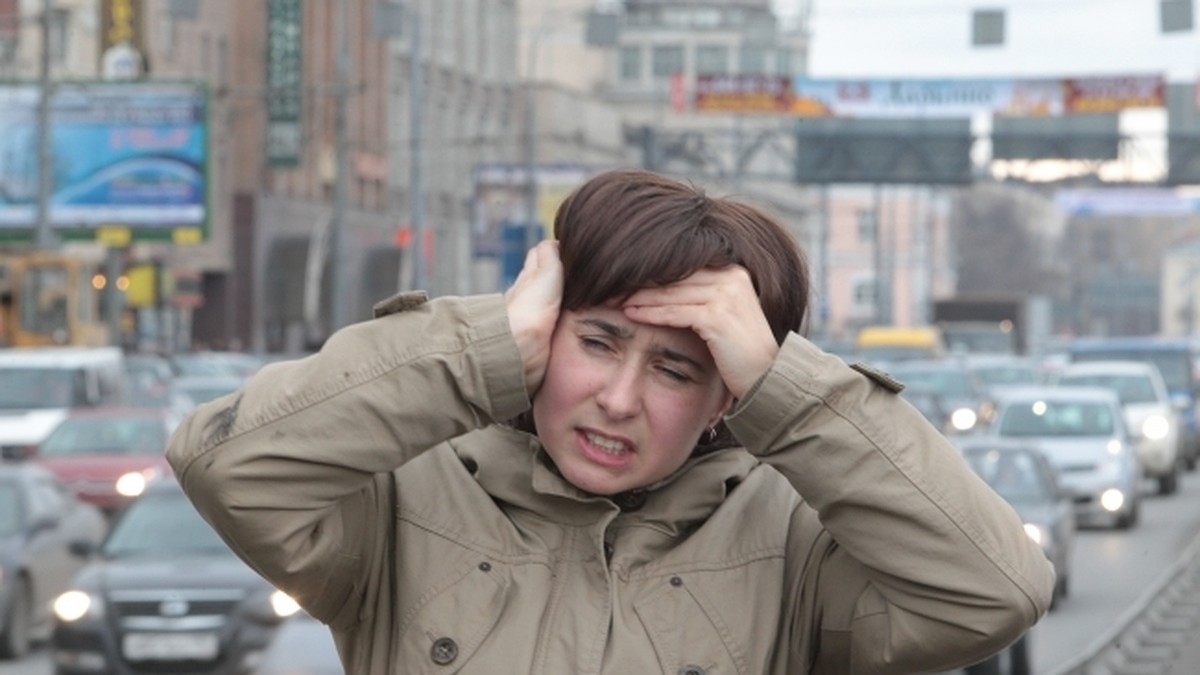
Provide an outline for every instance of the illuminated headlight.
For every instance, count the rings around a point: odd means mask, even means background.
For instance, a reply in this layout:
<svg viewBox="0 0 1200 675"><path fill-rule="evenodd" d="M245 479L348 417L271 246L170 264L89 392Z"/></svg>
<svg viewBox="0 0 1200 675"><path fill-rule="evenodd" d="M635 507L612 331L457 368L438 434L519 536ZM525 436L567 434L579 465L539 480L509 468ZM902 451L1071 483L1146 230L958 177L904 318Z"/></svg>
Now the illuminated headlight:
<svg viewBox="0 0 1200 675"><path fill-rule="evenodd" d="M73 590L61 594L53 601L52 608L55 615L61 622L68 623L77 621L87 616L99 616L102 611L102 602L85 592Z"/></svg>
<svg viewBox="0 0 1200 675"><path fill-rule="evenodd" d="M974 427L977 421L977 415L971 408L960 408L953 411L950 419L952 427L959 432L967 431Z"/></svg>
<svg viewBox="0 0 1200 675"><path fill-rule="evenodd" d="M1153 440L1158 440L1166 437L1170 430L1170 424L1166 417L1159 415L1151 415L1144 420L1141 426L1141 433L1145 438Z"/></svg>
<svg viewBox="0 0 1200 675"><path fill-rule="evenodd" d="M291 616L299 611L300 607L296 601L290 596L282 591L276 590L271 594L270 599L271 607L277 617L281 618L286 618Z"/></svg>
<svg viewBox="0 0 1200 675"><path fill-rule="evenodd" d="M1106 447L1107 452L1111 455L1116 456L1122 454L1123 446L1120 440L1113 439L1107 442Z"/></svg>
<svg viewBox="0 0 1200 675"><path fill-rule="evenodd" d="M1113 512L1119 511L1125 501L1125 495L1119 490L1114 488L1110 488L1103 493L1100 498L1100 504L1106 511Z"/></svg>
<svg viewBox="0 0 1200 675"><path fill-rule="evenodd" d="M126 473L118 478L115 484L115 488L118 494L130 498L137 497L143 493L148 483L157 478L160 470L153 468L138 471Z"/></svg>
<svg viewBox="0 0 1200 675"><path fill-rule="evenodd" d="M1040 526L1030 523L1025 523L1023 527L1026 534L1037 544L1044 547L1048 541L1048 537L1046 531Z"/></svg>

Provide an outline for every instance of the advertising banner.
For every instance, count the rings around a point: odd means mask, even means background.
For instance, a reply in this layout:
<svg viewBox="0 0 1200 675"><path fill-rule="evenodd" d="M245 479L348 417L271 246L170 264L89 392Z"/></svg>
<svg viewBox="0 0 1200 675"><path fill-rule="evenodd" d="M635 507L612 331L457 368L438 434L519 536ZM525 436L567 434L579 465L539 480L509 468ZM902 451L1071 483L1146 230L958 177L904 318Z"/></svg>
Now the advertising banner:
<svg viewBox="0 0 1200 675"><path fill-rule="evenodd" d="M53 228L64 232L114 227L131 228L135 237L157 229L169 236L174 228L201 228L207 225L207 99L202 85L162 83L95 83L74 85L56 84L50 107L50 133L53 186L49 198L49 217ZM38 87L31 85L0 85L0 233L33 229L39 190L37 140Z"/></svg>
<svg viewBox="0 0 1200 675"><path fill-rule="evenodd" d="M268 0L266 68L266 83L270 93L267 99L266 159L271 166L293 167L299 165L303 149L301 113L302 109L302 11L301 0Z"/></svg>
<svg viewBox="0 0 1200 675"><path fill-rule="evenodd" d="M775 113L787 110L792 98L791 77L743 74L719 75L697 75L695 91L695 111L716 111L740 113Z"/></svg>
<svg viewBox="0 0 1200 675"><path fill-rule="evenodd" d="M145 56L146 52L145 37L143 27L144 21L143 0L103 0L99 3L100 27L98 44L102 76L108 79L130 79L140 76L146 71Z"/></svg>
<svg viewBox="0 0 1200 675"><path fill-rule="evenodd" d="M846 80L737 75L701 75L696 78L695 109L702 112L788 114L799 117L900 118L964 118L980 112L1013 116L1053 116L1114 113L1127 108L1163 107L1165 103L1165 79L1160 75L1131 75L1053 79L880 79Z"/></svg>

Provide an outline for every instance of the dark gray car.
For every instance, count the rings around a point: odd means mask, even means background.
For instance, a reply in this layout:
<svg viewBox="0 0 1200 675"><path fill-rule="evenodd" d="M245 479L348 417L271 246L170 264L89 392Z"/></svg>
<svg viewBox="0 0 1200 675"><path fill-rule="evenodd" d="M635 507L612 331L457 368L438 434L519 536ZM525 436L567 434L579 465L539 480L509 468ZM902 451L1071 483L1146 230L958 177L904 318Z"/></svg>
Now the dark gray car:
<svg viewBox="0 0 1200 675"><path fill-rule="evenodd" d="M72 589L55 600L56 621L51 643L57 675L79 675L101 672L117 675L151 672L181 674L235 675L250 672L283 619L298 610L294 603L239 560L198 514L175 481L166 479L153 484L119 514L108 537L73 581Z"/></svg>

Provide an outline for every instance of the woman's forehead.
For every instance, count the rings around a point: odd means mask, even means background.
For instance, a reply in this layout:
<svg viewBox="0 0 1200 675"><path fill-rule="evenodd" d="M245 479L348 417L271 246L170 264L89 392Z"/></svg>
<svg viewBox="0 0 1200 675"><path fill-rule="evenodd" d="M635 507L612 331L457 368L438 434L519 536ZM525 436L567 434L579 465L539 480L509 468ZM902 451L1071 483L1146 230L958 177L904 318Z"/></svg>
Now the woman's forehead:
<svg viewBox="0 0 1200 675"><path fill-rule="evenodd" d="M690 329L654 325L636 322L626 316L619 306L610 306L606 304L564 312L573 323L603 331L618 339L643 339L651 345L670 348L687 354L697 360L706 361L711 359L707 346L697 333Z"/></svg>

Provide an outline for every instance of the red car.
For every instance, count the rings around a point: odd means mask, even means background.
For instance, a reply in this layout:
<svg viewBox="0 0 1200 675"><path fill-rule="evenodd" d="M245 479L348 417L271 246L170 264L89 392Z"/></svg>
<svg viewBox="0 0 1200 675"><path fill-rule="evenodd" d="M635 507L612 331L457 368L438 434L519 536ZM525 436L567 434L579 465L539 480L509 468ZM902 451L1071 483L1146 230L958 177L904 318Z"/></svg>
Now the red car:
<svg viewBox="0 0 1200 675"><path fill-rule="evenodd" d="M54 473L75 492L81 500L93 504L111 515L144 490L146 483L160 476L169 475L171 471L164 454L167 440L180 421L177 414L165 409L109 408L73 410L36 449L32 460Z"/></svg>

